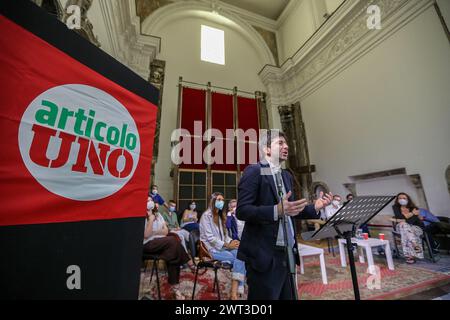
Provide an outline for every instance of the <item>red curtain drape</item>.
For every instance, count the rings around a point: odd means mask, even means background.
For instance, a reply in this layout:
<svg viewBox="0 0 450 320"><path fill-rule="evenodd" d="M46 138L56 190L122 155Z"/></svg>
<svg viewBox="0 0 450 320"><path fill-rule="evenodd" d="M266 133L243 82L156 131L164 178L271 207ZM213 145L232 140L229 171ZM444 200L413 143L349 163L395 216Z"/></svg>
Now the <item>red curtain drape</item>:
<svg viewBox="0 0 450 320"><path fill-rule="evenodd" d="M212 118L212 128L218 129L221 132L223 139L219 139L223 147L223 156L218 158L223 162L222 164L215 162L211 167L212 170L232 171L236 171L236 156L234 144L226 143L226 129L233 129L234 116L233 109L233 96L228 94L224 94L215 92L212 92L211 102ZM227 164L226 154L233 155L233 163ZM212 155L216 155L215 153Z"/></svg>
<svg viewBox="0 0 450 320"><path fill-rule="evenodd" d="M201 137L206 129L206 91L202 90L184 87L182 93L181 120L181 128L188 130L191 136L191 164L184 163L180 165L180 168L187 169L206 169L206 163L198 164L194 164L194 160L203 159L203 150L205 150L206 144ZM233 129L233 122L236 115L233 113L233 96L229 94L224 94L216 92L211 92L211 122L212 128L218 129L221 133L224 140L226 137L226 129ZM244 131L253 129L258 133L259 128L258 111L256 99L241 97L237 97L238 111L238 127ZM237 171L237 146L235 143L232 147L223 140L223 157L221 157L223 164L215 163L211 166L211 170L232 171ZM257 155L251 159L249 153L250 151L257 152L257 139L251 139L251 141L247 137L245 143L240 151L241 156L245 159L245 164L240 165L241 172L249 164L258 161ZM202 125L202 131L199 137L194 137L194 121L200 121ZM226 156L233 157L233 164L226 164L227 160ZM201 143L201 149L193 147L196 141ZM217 156L214 152L212 155Z"/></svg>
<svg viewBox="0 0 450 320"><path fill-rule="evenodd" d="M257 136L259 132L259 122L257 102L256 99L249 98L243 97L238 97L238 127L245 131L252 129L256 130ZM253 143L253 147L256 145L256 151L257 149L257 139L246 139L245 146L245 163L240 165L240 168L242 172L249 164L257 162L258 158L258 155L256 155L256 160L250 161L249 156L249 150L253 148L249 145Z"/></svg>
<svg viewBox="0 0 450 320"><path fill-rule="evenodd" d="M182 91L181 121L181 128L189 131L191 140L191 147L190 164L186 163L181 164L179 168L190 169L206 169L206 165L203 161L202 154L206 143L202 139L202 135L206 129L206 91L202 90L184 87ZM194 137L194 127L195 121L201 122L202 128L200 135L200 137ZM197 150L193 144L197 143L201 145L201 150ZM202 160L201 164L194 164L200 157ZM185 154L181 153L182 157Z"/></svg>

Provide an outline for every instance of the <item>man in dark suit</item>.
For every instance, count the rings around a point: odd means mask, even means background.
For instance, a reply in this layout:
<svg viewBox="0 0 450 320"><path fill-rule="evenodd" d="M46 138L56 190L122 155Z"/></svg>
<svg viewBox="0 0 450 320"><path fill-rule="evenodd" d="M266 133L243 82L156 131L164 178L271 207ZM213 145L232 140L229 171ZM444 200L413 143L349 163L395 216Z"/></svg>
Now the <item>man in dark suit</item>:
<svg viewBox="0 0 450 320"><path fill-rule="evenodd" d="M282 206L277 189L276 175L281 173L284 213L287 220L287 236L288 248L293 250L296 264L299 263L295 224L290 218L316 219L320 218L320 210L331 203L332 195L328 194L317 199L314 204L308 204L307 199L295 200L293 189L293 177L288 171L282 170L280 164L288 158L288 147L285 134L278 130L268 130L266 134L260 134L259 148L262 153L262 160L258 163L247 167L242 176L238 188L238 195L237 218L246 222L237 255L238 259L245 261L247 273L248 295L248 300L265 300L294 299L290 282L290 275L284 243L284 235L283 228L280 222L283 214Z"/></svg>

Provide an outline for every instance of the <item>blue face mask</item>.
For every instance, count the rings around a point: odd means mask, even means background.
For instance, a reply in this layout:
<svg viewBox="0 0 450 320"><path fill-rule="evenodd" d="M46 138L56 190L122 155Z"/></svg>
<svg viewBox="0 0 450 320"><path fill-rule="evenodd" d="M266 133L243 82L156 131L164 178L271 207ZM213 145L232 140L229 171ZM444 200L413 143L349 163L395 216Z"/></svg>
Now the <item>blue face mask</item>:
<svg viewBox="0 0 450 320"><path fill-rule="evenodd" d="M174 212L175 211L175 207L174 206L170 206L169 209L170 212Z"/></svg>
<svg viewBox="0 0 450 320"><path fill-rule="evenodd" d="M222 210L224 206L224 201L220 200L219 200L215 202L215 207L220 210Z"/></svg>

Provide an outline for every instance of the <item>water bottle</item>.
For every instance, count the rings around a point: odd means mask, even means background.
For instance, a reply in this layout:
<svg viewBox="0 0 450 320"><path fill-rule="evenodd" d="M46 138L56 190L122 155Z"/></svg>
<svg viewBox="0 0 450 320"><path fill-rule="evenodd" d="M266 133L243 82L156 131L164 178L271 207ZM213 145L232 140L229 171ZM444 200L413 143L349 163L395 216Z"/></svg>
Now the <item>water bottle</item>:
<svg viewBox="0 0 450 320"><path fill-rule="evenodd" d="M357 229L356 233L355 237L356 235L356 239L360 240L362 239L362 235L363 231L362 229Z"/></svg>

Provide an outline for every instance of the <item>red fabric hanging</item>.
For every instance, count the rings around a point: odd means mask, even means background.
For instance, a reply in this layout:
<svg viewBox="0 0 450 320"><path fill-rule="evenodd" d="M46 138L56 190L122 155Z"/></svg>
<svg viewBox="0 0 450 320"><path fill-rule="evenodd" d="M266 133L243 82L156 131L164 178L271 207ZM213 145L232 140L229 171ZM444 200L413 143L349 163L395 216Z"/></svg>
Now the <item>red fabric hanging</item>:
<svg viewBox="0 0 450 320"><path fill-rule="evenodd" d="M238 97L238 127L243 130L246 131L250 129L255 129L258 137L259 131L259 124L257 103L256 99L249 98L243 97ZM242 172L250 163L249 154L249 146L247 141L245 144L246 154L245 159L245 164L241 164L240 168ZM251 139L252 141L257 142L257 140ZM256 163L253 160L252 163ZM248 141L248 138L245 140Z"/></svg>
<svg viewBox="0 0 450 320"><path fill-rule="evenodd" d="M235 171L237 170L236 161L236 156L233 157L233 164L226 164L227 160L226 155L231 153L235 155L234 149L234 144L229 143L225 140L226 136L226 129L233 129L233 121L234 117L233 110L233 96L228 94L223 94L215 92L212 92L211 108L212 112L212 128L217 129L221 132L223 139L219 139L223 149L223 156L217 158L215 163L211 166L211 170ZM220 158L223 164L217 163ZM213 153L213 157L217 154Z"/></svg>
<svg viewBox="0 0 450 320"><path fill-rule="evenodd" d="M184 87L182 94L181 119L181 128L188 130L191 137L191 150L190 163L184 163L180 165L180 168L187 169L206 169L206 164L202 162L201 164L195 164L195 156L203 159L202 155L205 147L205 143L202 139L202 136L206 128L206 91L202 90ZM195 121L201 122L202 127L199 133L195 132L194 127ZM201 141L201 151L194 147L194 141ZM192 137L195 135L200 135L198 136Z"/></svg>
<svg viewBox="0 0 450 320"><path fill-rule="evenodd" d="M198 164L193 163L201 157L203 160L203 152L206 147L206 141L201 141L201 151L199 147L194 147L194 142L202 140L202 136L206 129L206 91L184 87L182 95L181 120L181 128L188 130L191 137L191 148L190 163L182 163L179 168L188 169L206 169L206 163ZM212 128L219 130L225 139L227 129L233 129L233 121L235 116L233 112L233 95L211 92L211 122ZM238 127L244 131L254 129L258 135L259 125L257 103L256 99L242 97L238 97ZM232 147L224 140L220 141L223 148L223 157L218 157L223 163L215 163L211 165L211 170L232 171L237 171L237 148L236 144ZM258 156L251 158L249 152L256 152L249 146L249 139L247 136L244 147L246 151L240 150L241 157L245 157L245 164L240 165L240 169L244 170L247 165L258 161ZM196 120L202 123L201 133L194 132L194 123ZM227 160L226 156L234 158L233 164L226 164ZM257 142L257 139L251 139L252 141ZM216 156L214 151L211 156Z"/></svg>
<svg viewBox="0 0 450 320"><path fill-rule="evenodd" d="M206 91L184 87L182 94L181 121L181 128L188 130L193 136L194 132L194 121L201 121L203 126L203 131L205 127L206 111Z"/></svg>

